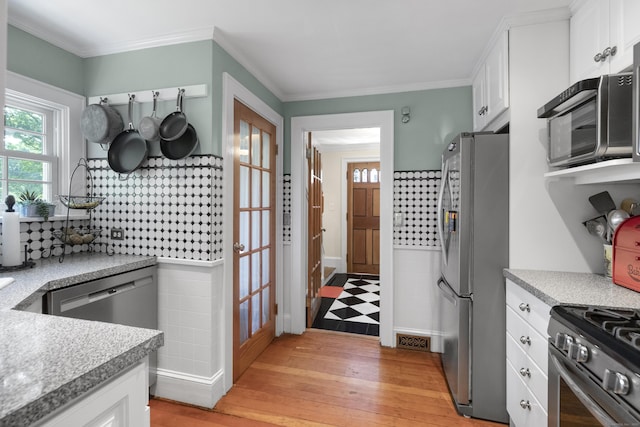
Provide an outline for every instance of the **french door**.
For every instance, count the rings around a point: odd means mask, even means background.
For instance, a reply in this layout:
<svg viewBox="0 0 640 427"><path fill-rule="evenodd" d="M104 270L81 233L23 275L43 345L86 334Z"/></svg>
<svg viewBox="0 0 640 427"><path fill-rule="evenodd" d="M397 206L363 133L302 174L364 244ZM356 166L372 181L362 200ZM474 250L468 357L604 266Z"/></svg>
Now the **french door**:
<svg viewBox="0 0 640 427"><path fill-rule="evenodd" d="M275 126L240 102L236 100L234 106L234 250L233 258L234 278L234 328L233 377L235 382L253 361L273 340L275 333L275 192L276 181L275 172Z"/></svg>
<svg viewBox="0 0 640 427"><path fill-rule="evenodd" d="M323 278L322 269L322 248L323 230L322 219L324 199L323 200L322 179L322 171L321 154L312 143L312 135L309 131L307 143L307 156L308 180L307 184L308 192L308 273L306 306L307 314L307 327L311 327L320 307L321 300L320 293Z"/></svg>

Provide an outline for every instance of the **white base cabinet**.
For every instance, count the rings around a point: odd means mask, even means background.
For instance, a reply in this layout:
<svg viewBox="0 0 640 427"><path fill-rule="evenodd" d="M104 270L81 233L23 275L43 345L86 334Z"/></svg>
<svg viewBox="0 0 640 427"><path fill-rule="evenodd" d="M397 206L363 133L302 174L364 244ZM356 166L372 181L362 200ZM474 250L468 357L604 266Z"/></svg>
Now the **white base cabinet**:
<svg viewBox="0 0 640 427"><path fill-rule="evenodd" d="M150 427L150 410L148 404L148 362L146 358L136 365L88 394L77 399L36 425L43 427L67 427L72 426L95 427L127 427L131 426Z"/></svg>
<svg viewBox="0 0 640 427"><path fill-rule="evenodd" d="M511 419L511 424L518 427L539 427L547 425L548 391L548 340L547 329L549 321L551 307L508 279L506 283L507 355L506 369L507 373L507 410Z"/></svg>

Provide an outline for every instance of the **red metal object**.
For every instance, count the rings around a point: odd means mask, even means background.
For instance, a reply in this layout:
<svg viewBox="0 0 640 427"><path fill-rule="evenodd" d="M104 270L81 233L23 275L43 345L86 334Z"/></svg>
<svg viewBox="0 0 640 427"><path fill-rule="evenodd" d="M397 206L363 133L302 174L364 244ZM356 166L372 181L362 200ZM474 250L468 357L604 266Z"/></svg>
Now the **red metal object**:
<svg viewBox="0 0 640 427"><path fill-rule="evenodd" d="M613 245L613 256L612 279L615 284L640 292L640 216L636 216L628 219L619 225L614 234Z"/></svg>

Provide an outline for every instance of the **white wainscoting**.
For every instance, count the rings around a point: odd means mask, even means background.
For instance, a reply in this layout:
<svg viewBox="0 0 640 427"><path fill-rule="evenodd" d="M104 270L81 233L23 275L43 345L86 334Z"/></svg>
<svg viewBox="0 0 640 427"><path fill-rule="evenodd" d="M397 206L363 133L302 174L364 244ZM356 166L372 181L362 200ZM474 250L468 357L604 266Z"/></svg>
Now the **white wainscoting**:
<svg viewBox="0 0 640 427"><path fill-rule="evenodd" d="M160 258L158 272L159 300L159 329L165 333L165 345L158 350L158 381L154 391L156 396L210 408L224 395L224 369L223 350L224 346L223 291L224 260L204 264L165 262Z"/></svg>
<svg viewBox="0 0 640 427"><path fill-rule="evenodd" d="M394 276L395 284L394 315L394 340L397 333L431 337L431 352L442 352L442 335L439 323L439 295L436 283L440 272L440 248L426 247L396 246L394 250Z"/></svg>

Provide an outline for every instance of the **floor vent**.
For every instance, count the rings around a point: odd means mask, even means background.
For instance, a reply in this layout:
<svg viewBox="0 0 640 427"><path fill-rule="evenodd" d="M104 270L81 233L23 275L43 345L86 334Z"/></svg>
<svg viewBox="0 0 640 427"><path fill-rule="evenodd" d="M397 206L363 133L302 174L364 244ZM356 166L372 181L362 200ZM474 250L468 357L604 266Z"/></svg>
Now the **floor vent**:
<svg viewBox="0 0 640 427"><path fill-rule="evenodd" d="M430 337L410 335L404 334L397 334L397 348L407 349L428 352L430 351Z"/></svg>

